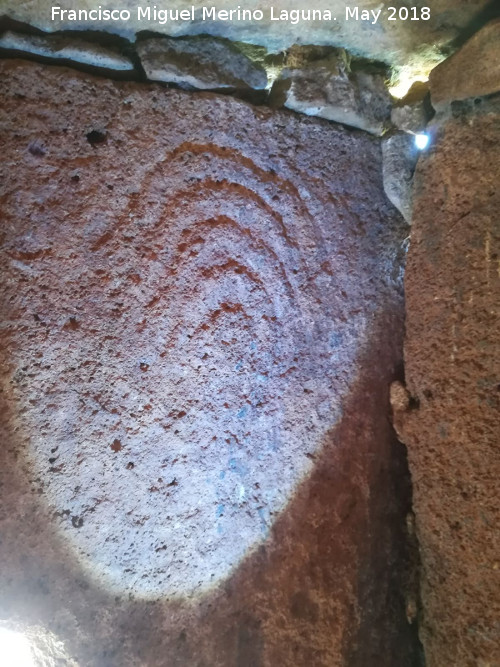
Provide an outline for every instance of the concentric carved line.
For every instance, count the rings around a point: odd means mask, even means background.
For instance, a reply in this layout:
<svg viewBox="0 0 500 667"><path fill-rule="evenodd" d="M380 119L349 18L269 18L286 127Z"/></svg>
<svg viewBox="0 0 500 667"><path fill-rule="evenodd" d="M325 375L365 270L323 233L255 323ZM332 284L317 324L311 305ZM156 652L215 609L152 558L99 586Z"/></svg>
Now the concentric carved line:
<svg viewBox="0 0 500 667"><path fill-rule="evenodd" d="M240 238L248 238L251 242L255 249L263 251L270 256L278 268L282 279L282 284L288 291L291 299L296 296L296 291L289 279L283 263L274 249L260 237L255 234L251 227L245 227L240 223L229 217L224 215L214 217L203 220L196 221L195 225L186 230L183 234L183 241L177 244L177 253L176 257L181 258L184 263L189 263L190 257L183 258L183 255L191 248L190 239L193 235L199 235L206 227L211 233L215 228L222 227L228 227L234 229L240 236ZM264 284L254 271L252 271L242 264L241 265L234 259L227 264L227 268L233 269L237 271L239 269L251 279L256 281L265 288ZM176 267L166 267L165 272L165 276L175 276L180 270ZM201 239L196 239L199 244Z"/></svg>
<svg viewBox="0 0 500 667"><path fill-rule="evenodd" d="M301 197L296 186L291 181L282 178L272 171L264 169L255 164L255 162L238 151L226 146L222 146L212 143L200 144L192 142L183 142L167 155L165 162L188 153L195 155L202 155L207 153L225 160L231 160L243 166L254 173L261 183L273 183L299 201L310 219L312 217Z"/></svg>
<svg viewBox="0 0 500 667"><path fill-rule="evenodd" d="M295 199L299 205L301 211L312 225L312 231L316 227L312 216L300 196L296 187L288 181L259 167L251 160L233 149L212 144L197 144L185 142L174 149L169 153L149 171L143 179L141 186L141 193L133 195L128 211L132 215L137 213L148 205L146 192L149 192L151 180L158 176L158 172L165 168L170 168L172 161L189 151L198 156L208 153L214 157L233 161L243 165L247 169L257 178L260 183L272 183ZM215 192L222 189L227 188L233 192L238 192L243 196L264 207L269 214L277 221L281 229L283 236L292 246L297 247L297 241L291 237L281 214L273 209L263 198L250 188L242 184L224 179L218 180L207 178L192 187L209 189ZM125 218L114 225L112 230L106 231L92 246L92 251L97 251L111 239L128 220ZM166 203L173 207L177 199L189 194L189 189L170 193Z"/></svg>

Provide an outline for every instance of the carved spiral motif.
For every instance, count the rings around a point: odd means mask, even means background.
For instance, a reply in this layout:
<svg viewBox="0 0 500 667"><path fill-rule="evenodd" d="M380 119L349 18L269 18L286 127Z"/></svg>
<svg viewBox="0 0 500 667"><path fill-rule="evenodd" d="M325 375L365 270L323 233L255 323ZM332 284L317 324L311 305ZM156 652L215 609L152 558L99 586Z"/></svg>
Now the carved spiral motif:
<svg viewBox="0 0 500 667"><path fill-rule="evenodd" d="M148 169L139 187L119 213L101 224L96 217L75 234L74 247L82 266L78 285L65 286L54 254L41 252L38 282L51 278L78 303L78 313L66 322L57 343L46 345L43 367L36 379L46 398L26 388L26 401L32 401L26 418L40 434L30 442L49 498L80 558L107 584L143 595L191 595L205 590L225 576L266 536L302 478L308 473L326 435L341 415L342 397L347 395L370 306L362 307L367 273L343 230L344 218L356 226L356 214L347 210L341 189L327 186L316 177L296 169L294 178L261 166L235 147L208 143L181 143ZM41 307L41 290L31 297L34 309Z"/></svg>

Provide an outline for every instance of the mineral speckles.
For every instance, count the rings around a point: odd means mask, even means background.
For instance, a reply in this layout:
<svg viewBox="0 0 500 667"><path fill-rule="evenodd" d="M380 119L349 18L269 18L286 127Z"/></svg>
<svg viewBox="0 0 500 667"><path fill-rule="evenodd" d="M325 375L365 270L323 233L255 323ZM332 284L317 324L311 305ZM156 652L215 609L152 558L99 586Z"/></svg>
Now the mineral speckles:
<svg viewBox="0 0 500 667"><path fill-rule="evenodd" d="M209 96L193 98L179 92L102 81L74 73L11 62L1 65L10 90L5 102L10 140L4 164L4 209L9 223L1 241L7 279L3 285L4 347L10 357L9 395L28 443L32 464L44 481L47 501L57 508L70 509L71 521L60 519L60 527L92 573L114 587L146 595L167 592L182 596L205 590L228 575L269 531L301 480L308 474L329 430L336 424L357 373L356 361L369 335L369 324L386 301L398 300L398 222L380 192L380 148L377 141L315 121L254 109L234 100ZM33 140L47 148L42 163L18 159ZM52 106L60 87L71 92L71 104ZM57 474L44 465L53 447L57 447ZM15 130L22 105L22 133Z"/></svg>

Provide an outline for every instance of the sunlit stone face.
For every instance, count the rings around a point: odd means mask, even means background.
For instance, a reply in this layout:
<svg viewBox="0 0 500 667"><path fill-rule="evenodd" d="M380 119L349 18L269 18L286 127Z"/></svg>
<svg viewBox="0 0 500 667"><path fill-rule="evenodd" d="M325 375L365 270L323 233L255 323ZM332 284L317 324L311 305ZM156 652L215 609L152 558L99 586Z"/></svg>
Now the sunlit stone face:
<svg viewBox="0 0 500 667"><path fill-rule="evenodd" d="M342 404L356 378L355 363L385 280L390 280L392 248L372 257L370 236L388 213L379 196L379 145L370 138L290 115L262 113L231 99L194 98L167 92L155 122L160 134L136 128L145 99L103 91L95 102L84 89L80 107L53 123L70 124L74 113L86 129L94 116L109 116L106 142L89 147L83 132L68 148L62 133L53 145L51 181L26 158L31 181L21 225L11 226L3 245L13 278L7 290L8 317L19 324L9 342L12 352L11 401L19 409L18 430L26 434L33 485L42 488L41 502L47 502L61 533L85 568L106 586L144 596L165 594L182 597L201 593L225 578L262 541L312 465L327 436L342 414Z"/></svg>

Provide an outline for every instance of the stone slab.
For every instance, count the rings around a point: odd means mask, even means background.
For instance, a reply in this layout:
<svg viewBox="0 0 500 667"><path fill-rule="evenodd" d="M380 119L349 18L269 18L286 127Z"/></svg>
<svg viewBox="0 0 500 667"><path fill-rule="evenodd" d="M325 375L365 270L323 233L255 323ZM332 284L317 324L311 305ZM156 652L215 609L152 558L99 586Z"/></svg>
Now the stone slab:
<svg viewBox="0 0 500 667"><path fill-rule="evenodd" d="M434 113L430 101L428 83L416 82L411 88L403 99L397 100L391 111L391 121L395 128L407 133L416 134L424 132L427 125Z"/></svg>
<svg viewBox="0 0 500 667"><path fill-rule="evenodd" d="M0 51L14 52L18 57L24 54L54 60L64 60L69 62L105 70L121 72L134 72L134 66L130 59L120 53L95 43L87 41L79 37L33 35L6 31L0 35Z"/></svg>
<svg viewBox="0 0 500 667"><path fill-rule="evenodd" d="M267 75L265 69L255 64L228 41L209 37L199 37L174 39L166 37L155 37L137 41L136 48L148 80L169 82L182 86L191 86L198 89L264 89L267 85Z"/></svg>
<svg viewBox="0 0 500 667"><path fill-rule="evenodd" d="M480 30L455 53L449 58L430 72L429 82L432 104L438 110L445 108L448 104L454 101L493 94L500 91L500 18L487 24Z"/></svg>
<svg viewBox="0 0 500 667"><path fill-rule="evenodd" d="M418 158L418 151L415 146L414 136L400 132L382 140L384 190L388 198L401 213L407 222L411 225L412 211L412 199L413 177Z"/></svg>
<svg viewBox="0 0 500 667"><path fill-rule="evenodd" d="M390 123L391 99L385 83L385 74L359 70L351 72L343 49L325 58L306 64L301 69L285 67L276 80L271 91L271 105L282 106L307 115L316 116L363 130L380 136Z"/></svg>
<svg viewBox="0 0 500 667"><path fill-rule="evenodd" d="M396 427L407 446L412 478L416 519L422 562L423 623L421 633L428 667L447 665L500 665L499 616L500 587L498 482L500 478L499 438L500 432L500 226L499 218L500 112L495 111L465 113L432 130L432 147L419 161L415 180L412 235L406 274L407 317L406 321L405 372L409 403L396 396Z"/></svg>
<svg viewBox="0 0 500 667"><path fill-rule="evenodd" d="M0 619L44 628L64 644L68 656L85 667L286 666L385 665L389 667L412 667L416 649L415 627L407 623L405 517L410 501L404 450L396 441L388 417L388 384L400 375L403 321L402 275L404 223L383 194L380 141L364 133L351 132L321 120L251 106L226 96L170 90L158 85L111 81L63 68L10 60L1 62L0 134L4 148L1 165L1 406Z"/></svg>

